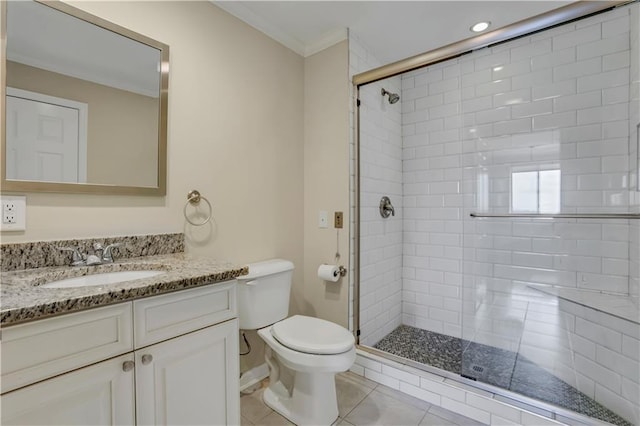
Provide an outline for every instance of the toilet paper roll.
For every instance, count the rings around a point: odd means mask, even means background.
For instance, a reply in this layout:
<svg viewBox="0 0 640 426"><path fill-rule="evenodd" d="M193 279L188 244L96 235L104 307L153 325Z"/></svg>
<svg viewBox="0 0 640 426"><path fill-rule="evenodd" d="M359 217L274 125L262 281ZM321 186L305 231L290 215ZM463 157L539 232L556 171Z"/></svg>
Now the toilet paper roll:
<svg viewBox="0 0 640 426"><path fill-rule="evenodd" d="M326 281L334 282L338 281L340 277L339 266L335 265L324 264L319 266L318 271L318 277Z"/></svg>

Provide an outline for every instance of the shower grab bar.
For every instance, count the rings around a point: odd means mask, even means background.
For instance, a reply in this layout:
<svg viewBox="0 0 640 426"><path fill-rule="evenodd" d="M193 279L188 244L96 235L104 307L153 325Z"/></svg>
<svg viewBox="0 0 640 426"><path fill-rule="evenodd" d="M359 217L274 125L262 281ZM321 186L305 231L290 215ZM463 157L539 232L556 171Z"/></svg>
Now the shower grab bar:
<svg viewBox="0 0 640 426"><path fill-rule="evenodd" d="M547 214L525 213L499 214L483 213L470 213L470 216L474 218L553 218L576 219L640 219L640 214L636 213L569 213Z"/></svg>

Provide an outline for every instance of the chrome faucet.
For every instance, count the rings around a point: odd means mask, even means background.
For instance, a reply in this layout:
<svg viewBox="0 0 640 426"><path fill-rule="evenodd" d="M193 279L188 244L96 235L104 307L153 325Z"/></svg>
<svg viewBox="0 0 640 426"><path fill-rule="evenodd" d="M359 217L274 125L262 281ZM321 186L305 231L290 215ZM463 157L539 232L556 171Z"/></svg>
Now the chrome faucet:
<svg viewBox="0 0 640 426"><path fill-rule="evenodd" d="M103 264L104 263L111 263L114 261L113 257L113 253L112 253L114 248L120 247L124 244L120 243L115 243L107 245L104 249L101 256Z"/></svg>
<svg viewBox="0 0 640 426"><path fill-rule="evenodd" d="M98 258L100 261L101 264L102 262L102 261L104 249L101 243L97 242L96 241L93 245L93 247L95 254Z"/></svg>
<svg viewBox="0 0 640 426"><path fill-rule="evenodd" d="M60 250L65 251L72 251L72 257L71 266L89 266L98 265L106 263L111 263L114 261L113 256L113 249L122 246L122 243L115 243L111 244L104 248L101 243L97 242L92 245L96 254L83 255L78 248L66 247L59 247Z"/></svg>
<svg viewBox="0 0 640 426"><path fill-rule="evenodd" d="M78 248L64 247L59 247L59 250L64 251L71 251L72 253L72 257L71 266L85 266L86 264L85 259L86 261L86 256L83 256L80 252Z"/></svg>

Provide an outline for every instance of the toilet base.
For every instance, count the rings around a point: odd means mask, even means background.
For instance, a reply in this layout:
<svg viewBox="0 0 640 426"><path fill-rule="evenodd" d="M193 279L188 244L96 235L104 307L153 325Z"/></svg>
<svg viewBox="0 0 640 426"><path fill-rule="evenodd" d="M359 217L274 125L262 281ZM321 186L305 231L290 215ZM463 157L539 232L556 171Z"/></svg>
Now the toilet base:
<svg viewBox="0 0 640 426"><path fill-rule="evenodd" d="M279 343L273 336L271 332L271 327L266 327L258 330L258 334L267 344L265 348L265 360L269 368L270 383L263 395L265 404L298 426L330 425L338 418L338 406L336 393L335 374L349 369L354 364L356 353L354 345L344 353L324 355L295 351Z"/></svg>
<svg viewBox="0 0 640 426"><path fill-rule="evenodd" d="M270 384L264 392L263 397L265 404L298 426L315 425L331 425L338 417L338 412L335 381L335 373L312 373L296 372L291 393L279 380Z"/></svg>

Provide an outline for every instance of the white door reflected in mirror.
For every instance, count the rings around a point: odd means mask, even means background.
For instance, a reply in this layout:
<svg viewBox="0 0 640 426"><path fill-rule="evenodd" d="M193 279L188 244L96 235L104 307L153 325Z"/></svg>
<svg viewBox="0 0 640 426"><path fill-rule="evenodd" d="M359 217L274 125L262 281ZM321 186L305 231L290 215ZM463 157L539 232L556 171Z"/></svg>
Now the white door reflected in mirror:
<svg viewBox="0 0 640 426"><path fill-rule="evenodd" d="M7 146L7 178L18 180L81 183L86 182L86 128L87 108L86 104L26 91L8 88L6 100L7 114L6 142Z"/></svg>

